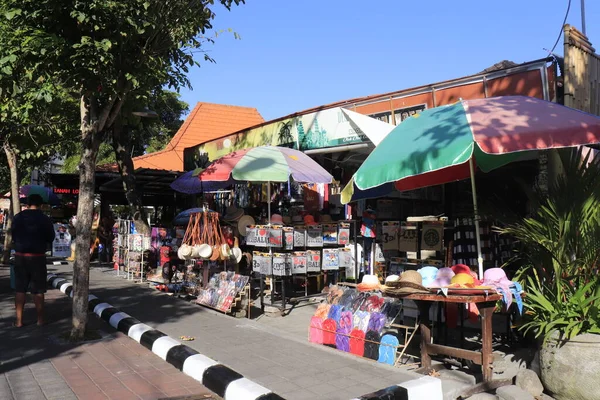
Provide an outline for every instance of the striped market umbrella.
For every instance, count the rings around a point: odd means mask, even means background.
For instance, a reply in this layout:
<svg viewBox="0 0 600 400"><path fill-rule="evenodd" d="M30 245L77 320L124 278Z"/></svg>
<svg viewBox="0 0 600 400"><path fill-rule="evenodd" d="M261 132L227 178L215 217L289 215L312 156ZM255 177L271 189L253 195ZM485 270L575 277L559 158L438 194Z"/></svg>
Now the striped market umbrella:
<svg viewBox="0 0 600 400"><path fill-rule="evenodd" d="M470 178L472 183L480 278L483 273L477 214L477 204L474 172L476 167L487 172L526 156L528 152L600 143L600 118L593 115L540 99L518 96L507 96L473 100L462 100L450 105L426 110L407 119L388 134L358 169L347 191L353 191L354 186L359 190L367 190L391 183L399 190L405 191Z"/></svg>
<svg viewBox="0 0 600 400"><path fill-rule="evenodd" d="M199 179L208 182L221 182L230 180L252 182L288 182L291 178L297 182L316 183L332 183L333 176L308 156L300 151L284 147L268 146L257 147L239 150L233 152L216 160L198 175Z"/></svg>

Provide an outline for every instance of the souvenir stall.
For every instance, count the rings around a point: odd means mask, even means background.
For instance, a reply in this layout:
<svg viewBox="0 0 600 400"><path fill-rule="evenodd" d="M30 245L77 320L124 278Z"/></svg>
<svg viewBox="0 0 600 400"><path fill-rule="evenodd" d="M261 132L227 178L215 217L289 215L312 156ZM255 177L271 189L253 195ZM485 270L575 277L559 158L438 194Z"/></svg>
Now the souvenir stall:
<svg viewBox="0 0 600 400"><path fill-rule="evenodd" d="M511 163L536 160L540 150L581 145L598 140L582 127L587 116L552 103L524 97L499 97L478 100L460 101L451 105L430 109L404 121L386 136L356 172L346 189L351 197L389 185L401 192L466 180L468 185L461 184L461 191L470 197L470 208L454 214L448 221L414 220L407 218L399 223L399 240L408 250L421 252L416 261L423 258L423 250L437 252L429 257L441 262L435 265L412 263L409 258L394 260L386 274L385 283L380 289L382 296L416 304L418 311L422 367L429 372L432 354L447 356L481 366L485 385L492 379L492 316L494 312L521 314L523 293L519 284L508 279L505 270L499 268L511 244L495 238L491 229L494 220L483 221L477 194L476 173L497 170ZM434 340L430 322L436 320L447 328L462 326L466 319L475 324L480 323L481 352L466 350L461 338L460 348L449 346L439 331ZM433 303L444 313L432 314ZM341 320L330 327L340 329L344 324ZM441 238L442 254L436 254L440 247L438 238ZM499 214L499 210L494 210L487 215Z"/></svg>
<svg viewBox="0 0 600 400"><path fill-rule="evenodd" d="M124 219L117 219L113 226L113 263L118 276L122 276L129 280L138 280L143 281L147 276L148 271L154 268L150 263L151 258L150 253L152 249L152 238L138 233L135 228L133 221Z"/></svg>
<svg viewBox="0 0 600 400"><path fill-rule="evenodd" d="M289 192L293 182L331 183L333 177L319 165L302 152L289 148L269 146L263 146L254 148L238 150L215 161L205 170L190 173L201 183L206 183L214 186L221 185L225 187L238 183L258 183L266 185L266 214L259 210L266 218L265 225L247 232L247 226L241 226L241 231L251 234L249 239L246 234L244 244L264 246L264 253L249 255L245 258L252 266L252 270L257 274L260 288L261 307L264 312L264 288L265 280L269 280L272 301L277 295L277 282L281 287L282 306L285 307L285 295L286 277L291 274L291 260L286 253L275 253L272 248L284 250L283 216L280 220L272 221L273 214L271 211L273 198L272 183L286 184ZM322 226L321 231L311 230L315 240L323 241ZM312 255L312 259L316 258L320 269L321 253ZM331 268L335 267L336 257L331 254ZM292 239L293 231L286 227L287 237ZM179 182L175 181L172 187L177 187ZM338 231L336 226L335 230L336 238ZM288 219L293 215L287 215ZM306 235L310 235L306 229Z"/></svg>

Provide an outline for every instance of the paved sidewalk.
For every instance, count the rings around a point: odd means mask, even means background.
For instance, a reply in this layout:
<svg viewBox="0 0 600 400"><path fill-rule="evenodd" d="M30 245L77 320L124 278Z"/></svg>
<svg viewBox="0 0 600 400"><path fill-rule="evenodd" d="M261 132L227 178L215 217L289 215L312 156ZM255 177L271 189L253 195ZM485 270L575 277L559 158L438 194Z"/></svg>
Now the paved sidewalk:
<svg viewBox="0 0 600 400"><path fill-rule="evenodd" d="M148 289L147 285L134 284L116 276L106 269L93 268L90 277L91 293L122 311L174 338L184 335L192 336L196 339L186 344L200 353L218 361L289 400L300 399L351 399L383 388L422 377L420 375L389 366L375 363L332 349L308 343L306 338L266 325L245 319L237 319ZM69 279L72 272L68 266L58 266L56 273Z"/></svg>
<svg viewBox="0 0 600 400"><path fill-rule="evenodd" d="M40 328L35 325L35 310L31 302L27 302L24 319L27 326L20 329L12 327L14 316L14 297L9 285L9 268L0 266L0 365L0 400L75 399L162 399L177 396L193 396L199 399L216 399L210 391L125 335L115 331L91 314L89 327L100 335L100 339L79 344L68 343L62 336L69 331L71 311L70 299L57 290L50 289L46 296L47 326Z"/></svg>

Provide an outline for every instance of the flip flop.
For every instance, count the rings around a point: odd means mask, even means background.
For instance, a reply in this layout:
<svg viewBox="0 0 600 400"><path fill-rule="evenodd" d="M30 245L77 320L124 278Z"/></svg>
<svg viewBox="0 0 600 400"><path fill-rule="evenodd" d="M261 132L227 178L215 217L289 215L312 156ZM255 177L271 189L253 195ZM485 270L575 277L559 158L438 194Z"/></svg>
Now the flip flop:
<svg viewBox="0 0 600 400"><path fill-rule="evenodd" d="M12 326L12 327L17 328L22 328L26 325L22 324L21 326L17 326L15 321L14 323L13 321Z"/></svg>

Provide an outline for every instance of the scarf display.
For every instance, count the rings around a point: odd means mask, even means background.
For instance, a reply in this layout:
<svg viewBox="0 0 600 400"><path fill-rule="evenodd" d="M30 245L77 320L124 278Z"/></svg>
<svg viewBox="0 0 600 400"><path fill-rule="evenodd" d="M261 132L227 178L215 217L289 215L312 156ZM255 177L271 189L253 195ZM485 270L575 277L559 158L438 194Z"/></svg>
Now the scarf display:
<svg viewBox="0 0 600 400"><path fill-rule="evenodd" d="M340 320L342 311L342 307L338 305L331 305L328 316L327 318L333 320L337 322Z"/></svg>
<svg viewBox="0 0 600 400"><path fill-rule="evenodd" d="M343 311L340 317L339 324L338 324L340 328L348 329L349 332L352 329L353 321L353 316L351 312L349 311Z"/></svg>
<svg viewBox="0 0 600 400"><path fill-rule="evenodd" d="M332 305L323 303L324 304L320 304L315 312L314 316L317 317L321 318L323 320L327 319L328 316Z"/></svg>

